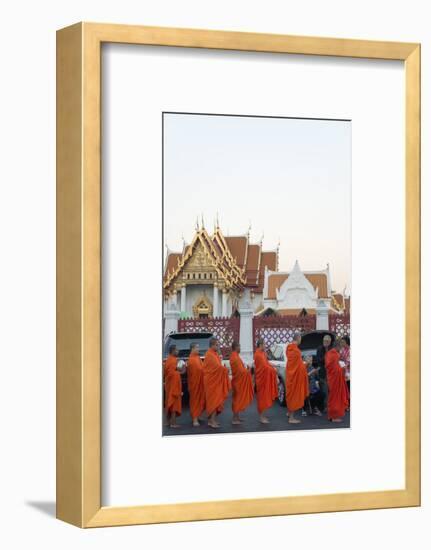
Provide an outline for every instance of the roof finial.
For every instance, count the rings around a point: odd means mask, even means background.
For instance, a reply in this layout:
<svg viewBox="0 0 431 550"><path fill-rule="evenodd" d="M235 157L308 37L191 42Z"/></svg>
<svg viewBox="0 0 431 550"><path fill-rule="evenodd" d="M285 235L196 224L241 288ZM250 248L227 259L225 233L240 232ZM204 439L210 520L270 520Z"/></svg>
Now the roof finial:
<svg viewBox="0 0 431 550"><path fill-rule="evenodd" d="M181 237L183 244L183 249L185 248L186 244L183 232L181 236Z"/></svg>
<svg viewBox="0 0 431 550"><path fill-rule="evenodd" d="M263 231L261 237L260 241L260 245L264 244L263 243L264 236L264 232Z"/></svg>
<svg viewBox="0 0 431 550"><path fill-rule="evenodd" d="M199 218L197 215L195 227L196 231L199 231Z"/></svg>
<svg viewBox="0 0 431 550"><path fill-rule="evenodd" d="M278 272L279 268L279 256L281 240L279 236L276 250L276 269Z"/></svg>
<svg viewBox="0 0 431 550"><path fill-rule="evenodd" d="M203 212L202 214L201 212L201 220L202 224L201 222L202 229L205 229L204 222Z"/></svg>
<svg viewBox="0 0 431 550"><path fill-rule="evenodd" d="M249 220L249 224L247 232L247 237L250 238L250 235L252 227L251 220Z"/></svg>
<svg viewBox="0 0 431 550"><path fill-rule="evenodd" d="M217 210L216 217L216 228L219 229L219 214Z"/></svg>

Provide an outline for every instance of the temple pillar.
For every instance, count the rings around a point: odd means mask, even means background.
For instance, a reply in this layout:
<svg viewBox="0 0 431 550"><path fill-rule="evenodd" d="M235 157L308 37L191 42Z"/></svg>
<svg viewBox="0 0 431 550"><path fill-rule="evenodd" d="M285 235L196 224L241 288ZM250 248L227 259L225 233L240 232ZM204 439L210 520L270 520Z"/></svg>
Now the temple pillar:
<svg viewBox="0 0 431 550"><path fill-rule="evenodd" d="M254 314L252 304L248 294L240 300L239 309L238 309L240 317L240 337L241 355L244 362L248 365L252 365L253 359L253 318Z"/></svg>
<svg viewBox="0 0 431 550"><path fill-rule="evenodd" d="M215 283L213 289L213 317L218 317L219 315L219 293L218 288Z"/></svg>
<svg viewBox="0 0 431 550"><path fill-rule="evenodd" d="M227 304L228 294L226 289L223 289L222 292L222 317L227 317Z"/></svg>
<svg viewBox="0 0 431 550"><path fill-rule="evenodd" d="M316 309L316 330L329 330L329 319L330 299L318 299Z"/></svg>
<svg viewBox="0 0 431 550"><path fill-rule="evenodd" d="M172 307L176 310L178 307L177 295L177 291L175 291L170 295L169 300L169 306L174 306Z"/></svg>
<svg viewBox="0 0 431 550"><path fill-rule="evenodd" d="M164 318L164 334L165 338L168 334L178 331L178 321L180 317L180 313L174 303L170 303L164 313L165 320Z"/></svg>
<svg viewBox="0 0 431 550"><path fill-rule="evenodd" d="M186 287L184 284L181 289L181 295L180 310L182 313L186 312Z"/></svg>

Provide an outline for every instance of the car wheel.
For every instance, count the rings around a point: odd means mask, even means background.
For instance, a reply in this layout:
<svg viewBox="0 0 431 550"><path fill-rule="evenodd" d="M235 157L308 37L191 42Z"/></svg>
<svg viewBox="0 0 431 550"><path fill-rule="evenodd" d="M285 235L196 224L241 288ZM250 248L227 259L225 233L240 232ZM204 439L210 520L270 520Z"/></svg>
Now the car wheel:
<svg viewBox="0 0 431 550"><path fill-rule="evenodd" d="M283 380L280 378L278 378L278 401L281 406L286 407L286 401L285 386Z"/></svg>

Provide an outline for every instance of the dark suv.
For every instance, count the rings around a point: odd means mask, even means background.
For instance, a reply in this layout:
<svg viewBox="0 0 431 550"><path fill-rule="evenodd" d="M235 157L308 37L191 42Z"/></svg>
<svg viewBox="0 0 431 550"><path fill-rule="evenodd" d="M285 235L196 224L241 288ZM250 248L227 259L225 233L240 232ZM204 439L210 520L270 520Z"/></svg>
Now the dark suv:
<svg viewBox="0 0 431 550"><path fill-rule="evenodd" d="M199 350L202 360L209 348L209 340L213 337L213 333L209 332L173 332L166 336L163 345L163 360L164 362L169 353L169 347L175 344L179 352L178 356L180 360L187 361L190 353L190 345L196 342L199 346ZM185 372L182 377L183 403L187 403L189 399L187 380L187 373Z"/></svg>

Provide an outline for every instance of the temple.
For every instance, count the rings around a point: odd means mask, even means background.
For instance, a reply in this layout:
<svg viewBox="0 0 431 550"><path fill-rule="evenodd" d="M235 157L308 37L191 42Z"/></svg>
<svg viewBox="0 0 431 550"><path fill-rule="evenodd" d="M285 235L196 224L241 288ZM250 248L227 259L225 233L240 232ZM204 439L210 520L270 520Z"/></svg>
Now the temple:
<svg viewBox="0 0 431 550"><path fill-rule="evenodd" d="M164 269L163 286L165 305L165 310L177 310L183 318L229 317L238 314L241 300L245 294L255 315L298 315L315 314L319 307L335 312L345 312L349 307L349 297L342 293L337 293L332 290L329 264L321 271L302 271L297 260L291 271L279 272L279 250L264 250L262 241L255 243L250 242L250 232L237 236L224 236L217 222L212 234L206 231L203 221L201 225L197 223L194 236L190 244L184 243L182 252L174 252L167 250Z"/></svg>
<svg viewBox="0 0 431 550"><path fill-rule="evenodd" d="M263 310L259 313L276 313L280 315L315 314L317 307L326 307L330 312L339 313L350 311L350 298L345 292L339 293L332 290L329 264L321 271L302 271L297 259L292 270L288 272L273 271L266 268L264 276L263 301Z"/></svg>

